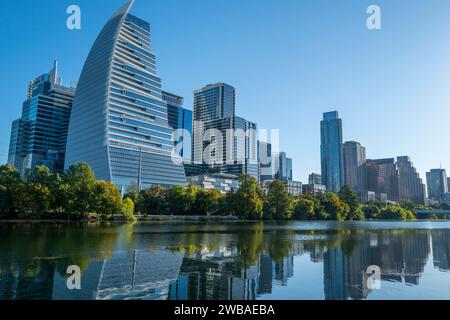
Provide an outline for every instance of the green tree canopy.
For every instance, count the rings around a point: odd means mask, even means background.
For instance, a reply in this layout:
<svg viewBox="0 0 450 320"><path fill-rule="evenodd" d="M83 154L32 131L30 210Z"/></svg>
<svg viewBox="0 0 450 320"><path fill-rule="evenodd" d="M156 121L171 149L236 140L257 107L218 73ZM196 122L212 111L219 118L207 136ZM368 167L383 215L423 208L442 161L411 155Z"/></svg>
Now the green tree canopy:
<svg viewBox="0 0 450 320"><path fill-rule="evenodd" d="M66 200L63 205L66 212L80 215L78 216L86 217L95 204L95 199L94 188L96 180L93 172L89 165L85 163L79 163L71 166L64 172L63 177L64 183L68 184L66 192L67 196Z"/></svg>
<svg viewBox="0 0 450 320"><path fill-rule="evenodd" d="M287 192L285 186L281 181L275 180L270 184L267 199L267 209L270 216L274 219L288 219L292 216L293 210L293 199L291 195Z"/></svg>
<svg viewBox="0 0 450 320"><path fill-rule="evenodd" d="M361 209L357 194L352 190L350 186L346 185L344 185L341 189L338 195L342 202L343 202L347 205L349 209L347 215L343 218L347 220L362 220L364 219L364 215Z"/></svg>
<svg viewBox="0 0 450 320"><path fill-rule="evenodd" d="M322 205L325 212L330 215L330 219L333 220L342 221L344 220L349 209L348 205L342 202L338 196L332 193L328 192L321 196L320 200L321 204Z"/></svg>

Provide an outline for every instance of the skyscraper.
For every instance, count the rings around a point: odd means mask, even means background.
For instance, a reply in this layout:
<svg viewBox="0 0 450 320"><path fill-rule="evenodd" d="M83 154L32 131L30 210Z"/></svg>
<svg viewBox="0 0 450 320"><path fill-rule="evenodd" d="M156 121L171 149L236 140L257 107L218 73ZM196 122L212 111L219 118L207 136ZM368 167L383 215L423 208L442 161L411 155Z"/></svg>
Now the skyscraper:
<svg viewBox="0 0 450 320"><path fill-rule="evenodd" d="M292 181L293 176L292 165L292 159L287 157L285 152L281 152L275 155L275 162L276 166L275 167L279 169L275 172L275 179L282 181Z"/></svg>
<svg viewBox="0 0 450 320"><path fill-rule="evenodd" d="M399 191L399 175L397 167L394 158L389 158L385 159L379 159L367 160L367 170L368 190L376 193L379 200L384 194L387 198L387 200L398 202L400 198Z"/></svg>
<svg viewBox="0 0 450 320"><path fill-rule="evenodd" d="M133 182L137 182L141 188L156 185L169 186L176 185L186 185L186 179L181 159L174 154L174 142L172 136L172 129L169 125L167 103L162 100L161 81L156 72L156 58L151 49L150 27L148 23L129 13L134 1L130 1L113 14L100 33L91 50L86 61L79 81L70 122L67 149L66 166L80 162L87 162L92 168L97 178L115 183L122 192Z"/></svg>
<svg viewBox="0 0 450 320"><path fill-rule="evenodd" d="M76 89L62 86L58 68L58 64L55 60L53 67L49 72L38 77L30 82L27 92L27 99L23 104L22 114L21 118L14 121L12 125L8 163L16 167L21 174L24 174L26 169L30 169L39 165L46 165L53 173L62 172L64 168L65 154L68 126L75 90Z"/></svg>
<svg viewBox="0 0 450 320"><path fill-rule="evenodd" d="M425 186L420 178L419 174L408 156L399 156L396 163L398 169L399 175L399 191L400 201L405 200L410 200L417 204L425 204Z"/></svg>
<svg viewBox="0 0 450 320"><path fill-rule="evenodd" d="M342 120L340 119L337 111L323 113L323 119L321 122L321 157L322 183L327 186L327 190L335 193L339 192L344 183L343 171L343 139Z"/></svg>
<svg viewBox="0 0 450 320"><path fill-rule="evenodd" d="M367 172L366 149L359 142L350 141L345 143L343 148L344 162L344 180L345 184L351 187L353 191L362 194L367 193Z"/></svg>
<svg viewBox="0 0 450 320"><path fill-rule="evenodd" d="M249 174L258 179L256 131L257 127L255 123L246 120L235 115L235 89L230 85L223 83L216 84L208 85L194 92L193 125L193 132L192 155L194 166L209 169L214 168L220 172L238 175L242 173ZM202 173L203 169L197 173Z"/></svg>
<svg viewBox="0 0 450 320"><path fill-rule="evenodd" d="M428 198L433 200L440 201L443 194L448 192L447 178L445 169L431 169L430 172L427 172L426 175L428 194Z"/></svg>
<svg viewBox="0 0 450 320"><path fill-rule="evenodd" d="M175 130L180 130L180 132L176 132L175 138L175 142L177 146L177 154L181 157L185 159L190 160L191 158L192 150L191 146L192 142L192 111L187 109L183 107L184 99L181 97L171 93L163 91L162 94L162 99L167 103L168 111L168 121L170 126ZM185 130L185 132L181 132L181 130Z"/></svg>

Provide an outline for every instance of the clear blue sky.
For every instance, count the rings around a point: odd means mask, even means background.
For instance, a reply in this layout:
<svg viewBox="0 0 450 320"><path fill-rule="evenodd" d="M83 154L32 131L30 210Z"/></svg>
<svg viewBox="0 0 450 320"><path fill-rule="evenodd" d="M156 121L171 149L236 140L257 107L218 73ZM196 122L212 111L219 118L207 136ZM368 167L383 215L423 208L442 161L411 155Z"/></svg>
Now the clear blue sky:
<svg viewBox="0 0 450 320"><path fill-rule="evenodd" d="M366 146L368 158L393 157L399 155L409 155L420 171L422 179L428 169L442 165L450 171L450 2L439 0L415 1L344 0L245 0L137 0L133 13L151 23L154 49L158 59L158 68L165 89L184 96L188 107L192 105L192 91L206 84L222 81L237 87L237 115L256 122L260 128L279 128L281 132L281 146L294 160L294 177L303 182L311 171L320 172L320 136L319 123L323 112L338 109L343 119L345 140L356 140ZM4 0L0 13L0 36L2 40L0 55L0 109L0 163L6 162L11 122L20 115L28 81L49 69L53 58L59 59L63 81L67 84L78 78L89 50L104 23L124 0L8 0ZM82 12L82 28L79 32L66 29L66 7L71 4L80 5ZM378 4L382 11L382 30L369 31L366 27L366 9L371 4Z"/></svg>

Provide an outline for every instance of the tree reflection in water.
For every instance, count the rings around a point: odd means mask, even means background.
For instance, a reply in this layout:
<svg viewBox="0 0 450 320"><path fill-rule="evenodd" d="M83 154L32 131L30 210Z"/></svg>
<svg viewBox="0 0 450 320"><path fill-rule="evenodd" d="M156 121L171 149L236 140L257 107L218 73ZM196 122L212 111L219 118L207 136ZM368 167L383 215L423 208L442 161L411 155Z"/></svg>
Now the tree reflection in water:
<svg viewBox="0 0 450 320"><path fill-rule="evenodd" d="M103 224L7 223L0 224L2 239L0 243L0 299L9 299L217 299L221 300L275 298L273 288L277 286L289 286L295 276L295 264L301 256L309 255L309 263L323 269L323 277L315 282L323 286L323 299L366 299L372 292L367 286L367 267L374 265L381 267L381 280L402 284L404 290L408 290L406 285L420 287L426 263L431 262L435 270L450 280L450 229L426 229L402 228L400 224L396 229L358 228L297 228L295 223L235 223L107 225ZM82 291L69 291L65 284L67 277L66 270L69 265L79 265L82 271ZM291 299L308 299L308 296L296 296Z"/></svg>

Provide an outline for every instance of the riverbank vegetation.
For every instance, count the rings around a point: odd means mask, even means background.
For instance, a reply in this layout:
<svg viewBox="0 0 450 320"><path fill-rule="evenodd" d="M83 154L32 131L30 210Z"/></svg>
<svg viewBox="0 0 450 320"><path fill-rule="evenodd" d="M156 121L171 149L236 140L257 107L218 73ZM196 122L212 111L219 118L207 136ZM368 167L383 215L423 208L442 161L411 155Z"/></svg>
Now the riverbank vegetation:
<svg viewBox="0 0 450 320"><path fill-rule="evenodd" d="M119 217L125 220L136 220L136 215L168 215L233 216L250 220L333 220L337 221L373 219L394 220L413 220L417 218L448 218L439 216L419 217L415 215L416 206L411 201L405 201L399 204L372 203L365 205L359 203L357 195L348 187L344 186L339 194L327 193L315 196L307 195L296 197L290 195L280 181L274 181L269 187L266 193L260 188L257 181L248 175L240 175L240 189L223 194L216 190L207 190L196 188L193 184L186 187L178 186L167 189L157 186L139 191L137 184L130 186L123 198L113 183L96 180L92 170L87 164L81 163L70 167L62 174L51 174L47 167L40 166L28 171L23 178L14 167L7 165L0 167L0 217L5 218L19 218L86 219L93 216L103 220L109 220Z"/></svg>

